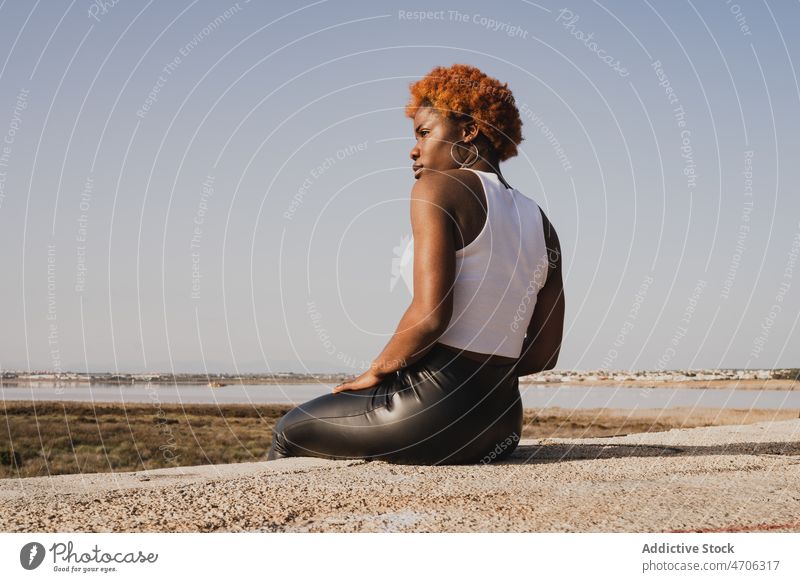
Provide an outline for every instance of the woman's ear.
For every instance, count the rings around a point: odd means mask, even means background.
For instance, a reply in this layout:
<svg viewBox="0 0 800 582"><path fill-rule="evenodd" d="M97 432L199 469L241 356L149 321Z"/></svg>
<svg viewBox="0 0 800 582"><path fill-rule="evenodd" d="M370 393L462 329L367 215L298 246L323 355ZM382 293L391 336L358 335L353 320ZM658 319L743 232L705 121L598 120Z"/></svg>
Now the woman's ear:
<svg viewBox="0 0 800 582"><path fill-rule="evenodd" d="M468 143L472 141L477 138L479 131L478 125L473 119L469 119L463 123L461 130L461 139Z"/></svg>

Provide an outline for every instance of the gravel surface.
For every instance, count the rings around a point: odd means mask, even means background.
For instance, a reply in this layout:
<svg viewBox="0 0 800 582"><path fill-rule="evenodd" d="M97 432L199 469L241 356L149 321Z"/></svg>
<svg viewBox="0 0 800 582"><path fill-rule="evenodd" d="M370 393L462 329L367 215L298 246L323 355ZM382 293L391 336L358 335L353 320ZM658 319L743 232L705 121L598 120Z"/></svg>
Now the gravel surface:
<svg viewBox="0 0 800 582"><path fill-rule="evenodd" d="M393 465L377 461L331 461L309 458L293 458L267 462L173 468L131 473L70 475L0 481L0 532L60 532L255 531L272 532L541 532L800 531L800 419L743 425L683 429L606 438L523 439L511 459L502 464L430 467Z"/></svg>

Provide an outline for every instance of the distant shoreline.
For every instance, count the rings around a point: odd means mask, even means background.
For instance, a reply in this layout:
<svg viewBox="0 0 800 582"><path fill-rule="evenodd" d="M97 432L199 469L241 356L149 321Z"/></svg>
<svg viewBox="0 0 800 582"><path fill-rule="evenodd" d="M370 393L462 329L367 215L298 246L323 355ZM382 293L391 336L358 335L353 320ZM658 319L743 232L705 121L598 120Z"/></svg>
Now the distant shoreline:
<svg viewBox="0 0 800 582"><path fill-rule="evenodd" d="M569 385L596 386L629 388L706 389L748 390L772 390L789 391L800 390L800 381L779 379L743 379L737 380L716 379L712 380L683 380L677 381L673 380L653 381L625 380L581 380L568 382ZM556 386L566 382L545 382L533 380L521 380L520 385L533 385Z"/></svg>
<svg viewBox="0 0 800 582"><path fill-rule="evenodd" d="M743 369L729 368L716 369L658 370L584 370L580 371L555 369L520 377L520 384L543 384L547 385L578 384L587 386L664 387L670 385L685 387L721 388L793 390L795 386L800 384L800 368ZM302 373L288 372L260 373L215 373L153 372L132 373L128 372L83 372L38 370L34 371L6 370L0 376L0 384L19 385L43 383L60 385L113 384L119 385L156 383L206 385L213 387L233 384L256 385L334 383L342 383L353 379L358 374L339 372Z"/></svg>
<svg viewBox="0 0 800 582"><path fill-rule="evenodd" d="M588 380L582 377L554 380L537 379L529 376L520 378L520 386L586 386L657 389L662 388L744 390L770 390L789 391L800 390L800 381L783 379L706 379L684 380L628 380L598 379ZM103 378L59 380L50 379L4 378L0 384L8 386L73 387L96 385L117 385L122 386L156 384L191 385L193 386L210 384L208 377L188 377L169 378L161 377L147 380L141 379L107 379ZM211 381L222 385L209 388L222 389L226 386L242 384L250 386L255 385L284 385L333 384L347 381L351 376L322 375L324 376L285 377L271 378L267 377L237 378L212 377Z"/></svg>

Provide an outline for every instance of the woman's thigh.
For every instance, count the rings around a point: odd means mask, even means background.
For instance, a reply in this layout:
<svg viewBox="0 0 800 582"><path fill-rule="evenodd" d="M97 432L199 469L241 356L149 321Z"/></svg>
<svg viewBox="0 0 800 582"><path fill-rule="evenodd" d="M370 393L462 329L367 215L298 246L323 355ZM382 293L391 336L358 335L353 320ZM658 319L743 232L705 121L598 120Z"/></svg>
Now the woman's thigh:
<svg viewBox="0 0 800 582"><path fill-rule="evenodd" d="M360 458L383 460L396 463L443 464L478 462L482 459L499 460L489 454L510 437L518 441L522 423L522 407L516 382L492 386L485 373L477 379L464 378L458 387L425 366L421 365L388 377L372 389L323 395L293 409L280 419L274 430L270 459L292 456L309 456L335 459ZM502 451L504 457L511 453L507 445Z"/></svg>
<svg viewBox="0 0 800 582"><path fill-rule="evenodd" d="M284 456L309 456L327 458L367 458L375 448L376 438L385 441L386 428L370 423L377 409L385 406L397 377L392 376L371 389L326 394L311 400L292 409L278 421L273 433L272 459Z"/></svg>

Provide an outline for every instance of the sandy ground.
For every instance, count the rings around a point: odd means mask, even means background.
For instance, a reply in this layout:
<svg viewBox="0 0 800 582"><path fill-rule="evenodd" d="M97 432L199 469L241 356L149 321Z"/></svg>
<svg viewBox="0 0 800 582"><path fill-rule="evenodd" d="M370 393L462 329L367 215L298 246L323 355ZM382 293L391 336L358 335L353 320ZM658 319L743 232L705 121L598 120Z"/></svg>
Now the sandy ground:
<svg viewBox="0 0 800 582"><path fill-rule="evenodd" d="M743 425L682 429L606 438L523 439L511 459L503 464L436 467L391 465L380 461L331 461L309 458L294 458L265 462L174 468L132 473L71 475L0 481L0 531L145 531L382 532L405 531L430 532L559 532L766 531L800 532L800 419Z"/></svg>

